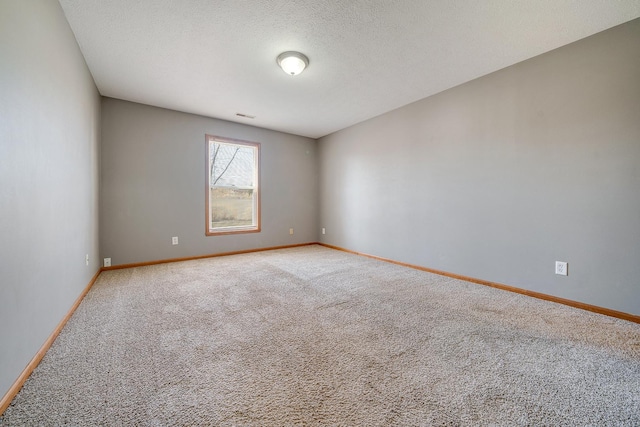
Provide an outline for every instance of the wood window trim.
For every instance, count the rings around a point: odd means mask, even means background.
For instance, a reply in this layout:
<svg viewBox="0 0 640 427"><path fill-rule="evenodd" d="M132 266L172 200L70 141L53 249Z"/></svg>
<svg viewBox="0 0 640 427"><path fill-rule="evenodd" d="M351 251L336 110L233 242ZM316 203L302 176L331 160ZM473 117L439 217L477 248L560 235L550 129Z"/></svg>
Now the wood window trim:
<svg viewBox="0 0 640 427"><path fill-rule="evenodd" d="M255 233L261 232L261 144L257 142L248 141L215 135L205 134L205 225L205 236L214 236L238 234ZM231 144L251 146L257 149L256 159L255 159L257 170L257 185L255 209L256 221L255 227L224 230L218 231L214 231L210 228L209 217L210 190L209 183L209 166L209 149L211 140Z"/></svg>

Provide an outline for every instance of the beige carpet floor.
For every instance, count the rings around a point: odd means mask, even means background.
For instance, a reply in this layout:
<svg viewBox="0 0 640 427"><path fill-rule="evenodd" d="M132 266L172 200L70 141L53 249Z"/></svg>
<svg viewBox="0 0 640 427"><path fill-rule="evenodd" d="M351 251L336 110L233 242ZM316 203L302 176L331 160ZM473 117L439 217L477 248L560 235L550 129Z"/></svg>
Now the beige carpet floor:
<svg viewBox="0 0 640 427"><path fill-rule="evenodd" d="M509 426L640 426L640 325L518 295L317 246L296 248L104 272L25 385L0 420L0 425L117 425L166 426L184 425L251 426L325 425L336 426L500 425Z"/></svg>

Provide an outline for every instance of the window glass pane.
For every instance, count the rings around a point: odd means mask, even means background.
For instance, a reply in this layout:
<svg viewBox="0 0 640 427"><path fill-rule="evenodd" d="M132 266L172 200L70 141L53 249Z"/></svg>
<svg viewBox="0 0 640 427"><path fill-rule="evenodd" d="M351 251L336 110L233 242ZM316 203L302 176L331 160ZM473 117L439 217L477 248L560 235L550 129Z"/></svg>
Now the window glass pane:
<svg viewBox="0 0 640 427"><path fill-rule="evenodd" d="M254 147L220 143L212 143L211 152L212 157L211 182L211 186L244 187L254 187Z"/></svg>
<svg viewBox="0 0 640 427"><path fill-rule="evenodd" d="M253 189L214 188L210 188L210 201L212 218L210 228L226 227L249 226L254 225L254 214L253 216L254 204Z"/></svg>

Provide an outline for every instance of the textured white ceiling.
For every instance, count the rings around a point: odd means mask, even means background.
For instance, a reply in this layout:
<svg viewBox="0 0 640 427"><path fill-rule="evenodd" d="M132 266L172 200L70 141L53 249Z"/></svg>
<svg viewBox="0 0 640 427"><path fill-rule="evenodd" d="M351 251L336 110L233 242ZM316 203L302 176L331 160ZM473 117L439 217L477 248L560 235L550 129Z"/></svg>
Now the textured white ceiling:
<svg viewBox="0 0 640 427"><path fill-rule="evenodd" d="M101 94L107 96L317 138L635 18L640 17L640 0L227 0L60 0L61 4ZM276 57L285 50L299 50L310 58L310 67L299 76L288 76L276 65ZM236 112L256 116L252 119L237 117Z"/></svg>

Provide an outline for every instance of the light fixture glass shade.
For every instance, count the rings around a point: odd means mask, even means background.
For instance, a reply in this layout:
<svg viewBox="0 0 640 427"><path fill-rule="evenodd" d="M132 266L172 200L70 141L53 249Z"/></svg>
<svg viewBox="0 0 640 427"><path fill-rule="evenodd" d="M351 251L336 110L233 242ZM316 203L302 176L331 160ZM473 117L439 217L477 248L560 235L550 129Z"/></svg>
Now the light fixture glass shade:
<svg viewBox="0 0 640 427"><path fill-rule="evenodd" d="M300 74L304 69L308 66L309 62L308 58L304 54L297 52L293 51L289 51L281 54L277 57L277 63L287 74L294 75Z"/></svg>

